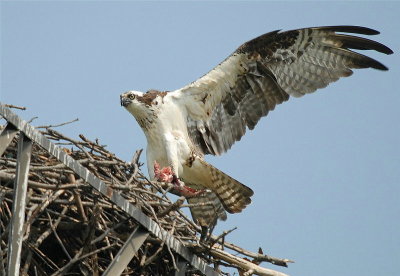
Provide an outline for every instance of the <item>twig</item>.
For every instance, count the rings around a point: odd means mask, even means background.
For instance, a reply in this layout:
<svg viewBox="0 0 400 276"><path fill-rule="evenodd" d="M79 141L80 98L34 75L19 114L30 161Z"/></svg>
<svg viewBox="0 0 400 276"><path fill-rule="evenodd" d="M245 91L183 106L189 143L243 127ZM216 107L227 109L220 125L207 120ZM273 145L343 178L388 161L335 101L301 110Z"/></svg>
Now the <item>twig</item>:
<svg viewBox="0 0 400 276"><path fill-rule="evenodd" d="M111 245L109 237L107 236L108 234L113 228L108 228L104 233L97 238L92 241L91 243L94 244L103 239L104 239L107 245ZM105 229L107 228L107 223L104 218L104 214L100 216L100 219L103 224ZM108 255L110 257L110 261L114 259L114 256L112 252L110 251L109 250ZM121 221L123 222L119 224L114 226L115 227L114 229L118 228L121 225L125 224L127 221L127 220L125 221Z"/></svg>
<svg viewBox="0 0 400 276"><path fill-rule="evenodd" d="M178 270L178 267L177 267L174 255L171 250L170 246L167 244L166 243L167 247L167 248L172 260L174 269L176 270L174 271Z"/></svg>
<svg viewBox="0 0 400 276"><path fill-rule="evenodd" d="M29 180L28 181L28 186L31 188L38 188L48 190L58 190L75 189L80 188L86 186L86 184L83 184L82 181L78 180L76 184L64 184L60 185L48 184L44 184L40 182ZM9 181L14 179L15 175L1 171L0 172L0 181L3 180Z"/></svg>
<svg viewBox="0 0 400 276"><path fill-rule="evenodd" d="M32 208L32 215L28 217L27 218L26 222L24 225L24 231L25 233L29 232L28 230L32 224L35 219L36 219L38 215L46 209L46 207L56 199L66 191L63 190L58 190L54 192L47 198L48 199L41 204L42 205L37 205ZM28 238L28 236L26 236L25 235L24 240Z"/></svg>
<svg viewBox="0 0 400 276"><path fill-rule="evenodd" d="M122 225L126 224L127 221L124 221L120 222L120 223L116 225L111 228L106 229L106 231L104 231L104 233L95 239L94 238L91 242L92 245L100 241L106 237L111 231L115 231L117 229Z"/></svg>
<svg viewBox="0 0 400 276"><path fill-rule="evenodd" d="M5 104L6 107L11 108L23 110L24 110L28 109L26 107L22 107L10 104Z"/></svg>
<svg viewBox="0 0 400 276"><path fill-rule="evenodd" d="M232 255L225 251L216 248L212 248L209 252L213 257L224 261L230 264L234 264L240 268L244 271L250 271L251 269L251 272L257 275L268 276L286 276L288 275L277 271L265 268L262 267L242 258Z"/></svg>
<svg viewBox="0 0 400 276"><path fill-rule="evenodd" d="M133 171L130 178L129 179L125 184L127 186L131 185L132 181L135 180L136 180L136 176L138 172L140 166L139 161L140 156L143 150L144 149L141 149L136 151L132 159L131 163L133 167Z"/></svg>
<svg viewBox="0 0 400 276"><path fill-rule="evenodd" d="M177 201L172 204L167 208L161 212L159 213L158 218L161 218L168 214L172 211L174 211L180 208L180 206L184 203L185 199L185 197L181 196Z"/></svg>
<svg viewBox="0 0 400 276"><path fill-rule="evenodd" d="M256 261L260 262L264 261L269 262L275 265L286 267L288 266L288 263L294 263L294 261L289 259L283 259L277 258L270 256L252 252L242 248L229 242L225 241L223 245L228 248L237 252L241 254L252 258ZM218 237L212 236L212 240L214 240Z"/></svg>
<svg viewBox="0 0 400 276"><path fill-rule="evenodd" d="M137 164L138 166L138 167L142 165L139 164L139 160L141 155L143 151L143 149L138 149L140 150L136 150L134 155L131 161L131 164Z"/></svg>
<svg viewBox="0 0 400 276"><path fill-rule="evenodd" d="M224 232L218 236L214 239L213 237L212 242L213 243L210 243L209 247L211 248L214 244L218 242L222 239L221 245L223 246L224 244L225 239L226 235L230 234L232 232L238 228L236 227L235 227L231 229L226 231L222 231Z"/></svg>
<svg viewBox="0 0 400 276"><path fill-rule="evenodd" d="M116 241L115 243L111 244L95 250L84 255L83 255L76 260L79 261L91 256L100 252L105 251L105 250L115 246L118 245Z"/></svg>
<svg viewBox="0 0 400 276"><path fill-rule="evenodd" d="M32 122L39 117L35 116L33 117L29 120L26 122L30 124Z"/></svg>
<svg viewBox="0 0 400 276"><path fill-rule="evenodd" d="M77 190L75 190L73 191L74 197L78 211L83 221L83 222L87 222L88 220L83 207L81 199ZM70 173L69 175L68 173L68 178L71 183L75 184L76 182L76 180L74 174Z"/></svg>
<svg viewBox="0 0 400 276"><path fill-rule="evenodd" d="M73 123L80 120L78 119L80 118L75 118L77 119L73 119L73 120L58 124L54 125L37 126L35 127L38 128L51 128L58 127Z"/></svg>
<svg viewBox="0 0 400 276"><path fill-rule="evenodd" d="M35 247L39 247L44 240L51 234L52 230L52 228L48 228L45 232L43 232L41 236L38 238L34 244ZM62 217L63 216L59 216L55 222L53 223L54 227L57 228L61 221ZM64 215L68 209L68 206L64 206L63 210L61 212L62 215ZM69 199L72 200L72 197Z"/></svg>
<svg viewBox="0 0 400 276"><path fill-rule="evenodd" d="M70 260L71 260L71 256L70 255L66 249L63 243L57 233L56 229L53 224L52 221L50 214L47 211L46 213L48 217L51 228L53 232L63 251L69 259Z"/></svg>

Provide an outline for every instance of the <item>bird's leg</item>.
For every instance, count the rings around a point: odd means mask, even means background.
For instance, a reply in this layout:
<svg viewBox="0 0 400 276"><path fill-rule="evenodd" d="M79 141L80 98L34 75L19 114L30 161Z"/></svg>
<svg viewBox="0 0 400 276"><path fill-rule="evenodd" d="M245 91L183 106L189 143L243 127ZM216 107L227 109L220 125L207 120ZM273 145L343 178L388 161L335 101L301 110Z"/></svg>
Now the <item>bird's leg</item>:
<svg viewBox="0 0 400 276"><path fill-rule="evenodd" d="M179 180L179 179L170 166L160 169L160 165L155 160L154 162L154 175L157 181L163 182L170 183L174 184L174 189L180 193L182 195L186 197L193 197L198 195L204 192L204 190L197 190L189 187L185 185L183 181Z"/></svg>
<svg viewBox="0 0 400 276"><path fill-rule="evenodd" d="M191 188L190 187L185 185L183 181L179 180L179 179L174 173L173 175L172 184L175 184L175 190L179 192L182 195L186 197L194 197L204 192L206 191L203 189L199 189L199 190Z"/></svg>
<svg viewBox="0 0 400 276"><path fill-rule="evenodd" d="M206 241L208 234L208 229L209 231L208 227L204 226L201 226L201 230L200 243L202 243L206 242Z"/></svg>

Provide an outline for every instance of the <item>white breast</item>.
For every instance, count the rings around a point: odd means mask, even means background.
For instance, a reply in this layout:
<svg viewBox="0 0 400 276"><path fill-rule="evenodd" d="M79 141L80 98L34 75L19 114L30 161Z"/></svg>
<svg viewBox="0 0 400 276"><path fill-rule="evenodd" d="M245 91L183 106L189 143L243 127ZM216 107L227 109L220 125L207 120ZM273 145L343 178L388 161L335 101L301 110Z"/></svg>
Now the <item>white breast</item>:
<svg viewBox="0 0 400 276"><path fill-rule="evenodd" d="M186 116L185 111L179 108L171 98L165 96L163 105L161 105L157 113L158 115L154 122L152 127L145 132L148 144L147 147L147 161L149 174L152 179L154 176L154 161L160 164L161 167L172 166L178 177L182 172L182 166L190 156L192 145L187 133Z"/></svg>

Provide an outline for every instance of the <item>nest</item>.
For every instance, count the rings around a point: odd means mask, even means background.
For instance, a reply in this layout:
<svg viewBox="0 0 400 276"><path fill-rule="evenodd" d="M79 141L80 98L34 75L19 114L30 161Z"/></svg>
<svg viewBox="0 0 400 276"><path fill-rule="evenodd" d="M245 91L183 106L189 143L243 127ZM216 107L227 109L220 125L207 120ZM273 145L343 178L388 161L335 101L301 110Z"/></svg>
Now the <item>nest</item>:
<svg viewBox="0 0 400 276"><path fill-rule="evenodd" d="M32 150L28 182L28 193L25 214L24 236L21 257L21 275L100 275L105 271L127 239L139 224L127 214L116 207L110 200L80 178L70 169L34 142ZM92 141L80 134L80 140L72 139L49 127L42 127L41 133L58 145L71 157L77 161L114 190L119 191L122 196L137 207L161 227L222 274L225 266L238 268L240 273L267 275L282 275L260 267L259 263L265 261L285 267L290 260L274 258L263 254L262 250L256 253L251 252L225 241L226 231L217 237L210 235L206 241L200 241L200 228L182 212L181 208L187 207L182 197L173 200L168 192L168 184L149 181L142 173L139 158L142 151L137 151L131 163L123 161L110 152L96 140ZM11 223L15 175L16 171L18 138L16 136L0 159L0 228L5 230L0 230L0 275L5 275L7 261L8 239ZM179 256L160 239L150 234L124 271L123 275L170 275L177 271ZM202 275L195 269L187 266L185 275ZM233 250L238 256L234 256L226 249Z"/></svg>

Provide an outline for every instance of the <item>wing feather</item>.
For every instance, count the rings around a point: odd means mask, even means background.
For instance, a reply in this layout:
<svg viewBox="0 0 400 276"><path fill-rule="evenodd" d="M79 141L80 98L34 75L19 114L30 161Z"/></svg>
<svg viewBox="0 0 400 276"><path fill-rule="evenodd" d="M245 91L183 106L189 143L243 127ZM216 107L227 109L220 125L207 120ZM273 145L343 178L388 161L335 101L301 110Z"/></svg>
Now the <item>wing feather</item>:
<svg viewBox="0 0 400 276"><path fill-rule="evenodd" d="M279 104L288 100L290 96L299 97L325 87L342 77L348 77L354 72L350 69L365 68L374 68L380 70L388 70L383 64L369 57L350 50L373 50L386 54L394 53L389 48L382 44L372 40L351 35L338 33L351 33L367 35L377 35L378 31L364 27L356 26L329 26L323 27L307 28L283 32L275 31L262 35L243 44L228 58L200 79L172 93L174 98L186 109L188 132L190 137L197 146L200 152L207 154L219 155L225 152L245 134L247 128L252 129L256 126L261 117L265 116Z"/></svg>

